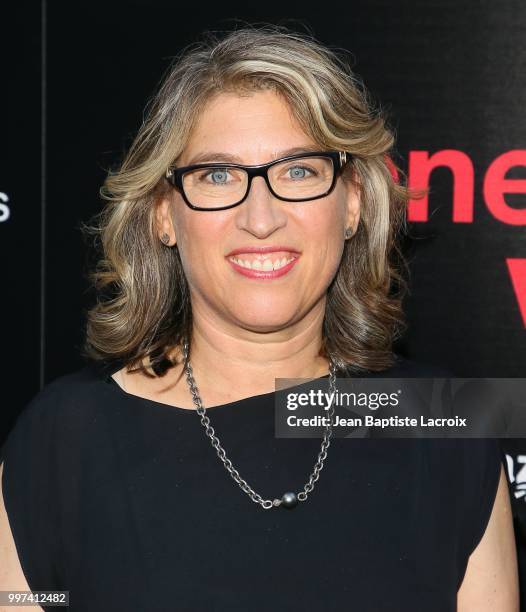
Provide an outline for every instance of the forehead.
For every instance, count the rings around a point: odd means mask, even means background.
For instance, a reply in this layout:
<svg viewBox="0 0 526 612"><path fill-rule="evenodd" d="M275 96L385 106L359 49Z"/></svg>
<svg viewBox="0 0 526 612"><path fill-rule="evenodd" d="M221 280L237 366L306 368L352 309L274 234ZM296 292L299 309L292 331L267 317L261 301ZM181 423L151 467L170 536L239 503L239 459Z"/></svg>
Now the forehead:
<svg viewBox="0 0 526 612"><path fill-rule="evenodd" d="M194 159L201 158L208 151L221 152L235 156L247 164L263 163L278 156L279 151L296 147L315 147L316 143L303 130L295 118L288 103L278 93L268 90L246 94L230 93L220 93L213 97L205 106L195 124L181 158L184 163L194 163Z"/></svg>

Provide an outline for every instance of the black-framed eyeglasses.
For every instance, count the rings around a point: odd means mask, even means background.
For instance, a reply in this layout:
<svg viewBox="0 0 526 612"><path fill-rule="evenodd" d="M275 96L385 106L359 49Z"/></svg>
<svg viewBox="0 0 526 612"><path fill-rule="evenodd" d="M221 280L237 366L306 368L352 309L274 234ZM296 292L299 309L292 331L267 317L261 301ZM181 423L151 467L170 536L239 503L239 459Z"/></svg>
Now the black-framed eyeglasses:
<svg viewBox="0 0 526 612"><path fill-rule="evenodd" d="M341 151L320 151L301 153L281 158L265 164L255 165L245 165L221 162L196 164L182 167L170 167L166 172L166 179L179 190L186 204L194 210L224 210L240 205L248 196L253 178L257 176L263 177L272 195L281 200L289 202L302 202L318 199L329 195L334 189L339 172L352 157L349 153Z"/></svg>

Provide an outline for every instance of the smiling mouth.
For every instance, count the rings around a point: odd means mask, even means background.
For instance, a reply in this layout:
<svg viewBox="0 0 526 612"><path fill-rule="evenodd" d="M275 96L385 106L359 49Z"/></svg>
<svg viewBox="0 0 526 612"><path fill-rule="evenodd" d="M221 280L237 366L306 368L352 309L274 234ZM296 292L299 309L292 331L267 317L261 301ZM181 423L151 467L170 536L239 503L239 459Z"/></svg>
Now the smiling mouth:
<svg viewBox="0 0 526 612"><path fill-rule="evenodd" d="M294 267L300 256L300 253L293 252L282 250L284 251L254 252L239 252L227 258L234 270L244 276L259 279L268 279L277 278L285 275Z"/></svg>

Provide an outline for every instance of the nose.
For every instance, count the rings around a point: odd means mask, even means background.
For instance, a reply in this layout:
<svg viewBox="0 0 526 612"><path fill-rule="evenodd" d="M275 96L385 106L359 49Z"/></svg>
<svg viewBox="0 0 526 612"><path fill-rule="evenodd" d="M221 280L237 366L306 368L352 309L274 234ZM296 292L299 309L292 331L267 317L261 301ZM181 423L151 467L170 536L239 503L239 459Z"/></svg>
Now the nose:
<svg viewBox="0 0 526 612"><path fill-rule="evenodd" d="M252 181L249 193L245 201L241 205L237 207L236 220L236 228L244 230L259 238L266 238L278 229L286 225L287 219L287 214L284 208L283 203L273 196L266 183L264 177L260 176L255 176Z"/></svg>

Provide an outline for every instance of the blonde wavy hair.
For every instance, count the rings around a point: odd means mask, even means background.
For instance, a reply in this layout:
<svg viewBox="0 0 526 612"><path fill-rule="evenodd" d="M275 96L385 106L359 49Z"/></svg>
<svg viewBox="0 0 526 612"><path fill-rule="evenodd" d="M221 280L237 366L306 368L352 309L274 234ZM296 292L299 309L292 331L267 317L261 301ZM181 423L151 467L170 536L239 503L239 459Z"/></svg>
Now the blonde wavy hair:
<svg viewBox="0 0 526 612"><path fill-rule="evenodd" d="M177 245L169 249L159 241L155 220L155 202L172 188L164 178L167 167L175 165L203 108L213 95L222 92L247 92L270 89L283 96L303 130L323 148L342 150L352 153L352 162L344 167L343 179L353 181L361 196L360 220L355 235L346 241L339 270L328 289L321 354L334 359L338 367L356 371L385 369L394 364L393 343L406 328L401 302L407 290L406 265L398 242L405 229L405 214L408 198L421 196L405 187L405 175L393 160L394 135L388 127L382 110L374 105L362 82L353 72L344 50L327 48L310 34L294 32L282 26L244 26L221 35L207 31L199 42L189 45L176 57L147 106L143 122L119 169L109 172L100 193L108 203L82 230L93 236L102 253L90 276L98 299L88 311L83 355L98 362L121 361L130 370L139 369L149 376L162 376L175 362L167 355L185 339L191 340L192 316L189 290Z"/></svg>

